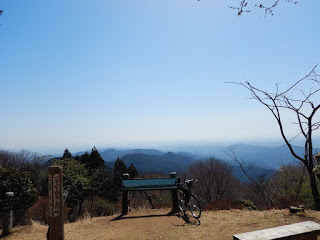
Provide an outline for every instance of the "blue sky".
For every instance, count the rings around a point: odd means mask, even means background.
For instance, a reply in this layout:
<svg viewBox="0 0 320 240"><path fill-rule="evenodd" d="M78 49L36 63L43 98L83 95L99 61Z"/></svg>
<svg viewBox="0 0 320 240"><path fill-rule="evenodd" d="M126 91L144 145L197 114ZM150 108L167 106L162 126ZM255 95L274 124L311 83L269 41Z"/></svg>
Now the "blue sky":
<svg viewBox="0 0 320 240"><path fill-rule="evenodd" d="M85 1L81 0L29 1L1 0L0 7L4 12L0 19L0 73L1 94L0 99L0 148L40 150L72 148L95 145L99 147L137 145L195 141L265 139L279 137L277 125L269 112L256 102L248 99L249 94L244 88L224 82L246 80L263 89L272 90L275 83L281 82L284 87L306 75L320 60L319 32L320 26L320 1L310 0L299 1L297 5L281 2L274 15L263 18L264 13L256 9L251 13L238 17L236 12L228 7L241 1L175 0L154 1L140 0L101 0ZM296 133L289 127L289 135Z"/></svg>

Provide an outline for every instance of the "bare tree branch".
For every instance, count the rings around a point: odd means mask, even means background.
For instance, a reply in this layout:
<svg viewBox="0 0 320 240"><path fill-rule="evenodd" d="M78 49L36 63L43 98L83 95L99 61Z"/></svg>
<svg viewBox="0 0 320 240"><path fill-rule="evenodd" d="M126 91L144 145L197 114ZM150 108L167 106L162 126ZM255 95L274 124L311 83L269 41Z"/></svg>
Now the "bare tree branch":
<svg viewBox="0 0 320 240"><path fill-rule="evenodd" d="M246 10L247 4L248 6L248 1L244 0L241 0L239 7L237 7L229 6L229 8L233 9L238 11L237 15L238 14L239 17L243 12L251 12L251 10Z"/></svg>
<svg viewBox="0 0 320 240"><path fill-rule="evenodd" d="M242 15L243 13L247 13L251 12L251 8L252 4L249 3L253 1L251 0L241 0L239 4L239 6L230 6L228 7L237 11L238 16ZM264 16L265 18L268 14L273 15L273 11L278 5L281 0L274 0L272 4L268 6L264 4L262 2L253 5L257 8L263 9L264 11ZM284 0L282 1L289 2L297 5L298 1L290 0Z"/></svg>
<svg viewBox="0 0 320 240"><path fill-rule="evenodd" d="M225 154L232 160L238 163L239 166L244 175L245 175L257 190L261 196L263 200L267 205L271 205L273 204L273 200L272 199L269 195L270 194L266 193L262 186L263 186L264 182L258 181L255 177L251 176L245 168L244 165L243 161L240 161L237 156L235 146L230 146L227 148L222 149Z"/></svg>

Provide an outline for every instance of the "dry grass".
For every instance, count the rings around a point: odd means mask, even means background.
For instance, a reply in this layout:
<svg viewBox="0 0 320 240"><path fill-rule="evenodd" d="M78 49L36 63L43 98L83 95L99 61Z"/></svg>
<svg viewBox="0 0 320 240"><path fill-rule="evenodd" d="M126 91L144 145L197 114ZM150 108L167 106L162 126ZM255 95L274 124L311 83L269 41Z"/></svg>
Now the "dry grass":
<svg viewBox="0 0 320 240"><path fill-rule="evenodd" d="M166 216L169 210L146 210L142 211L131 212L125 217L119 220L114 220L116 216L93 218L84 219L75 223L65 224L65 240L72 240L124 239L209 239L213 239L222 240L227 239L231 240L234 234L251 231L305 221L310 221L320 222L320 212L311 211L307 211L303 214L295 215L290 214L288 210L249 211L241 210L232 210L204 212L201 218L201 225L186 224L184 220L176 216ZM47 226L34 222L32 226L27 226L17 227L13 229L13 234L5 238L7 240L41 240L46 239Z"/></svg>

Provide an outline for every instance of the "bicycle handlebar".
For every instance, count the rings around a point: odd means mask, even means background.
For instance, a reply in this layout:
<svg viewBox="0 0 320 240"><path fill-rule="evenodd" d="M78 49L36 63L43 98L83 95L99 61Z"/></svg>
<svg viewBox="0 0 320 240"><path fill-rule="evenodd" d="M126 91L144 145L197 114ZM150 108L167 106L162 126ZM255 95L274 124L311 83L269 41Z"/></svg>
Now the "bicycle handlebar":
<svg viewBox="0 0 320 240"><path fill-rule="evenodd" d="M185 179L187 180L183 180L185 181L178 184L178 185L182 186L182 185L191 183L196 182L199 180L197 179Z"/></svg>
<svg viewBox="0 0 320 240"><path fill-rule="evenodd" d="M183 182L188 184L189 183L196 182L199 180L197 179L187 179Z"/></svg>

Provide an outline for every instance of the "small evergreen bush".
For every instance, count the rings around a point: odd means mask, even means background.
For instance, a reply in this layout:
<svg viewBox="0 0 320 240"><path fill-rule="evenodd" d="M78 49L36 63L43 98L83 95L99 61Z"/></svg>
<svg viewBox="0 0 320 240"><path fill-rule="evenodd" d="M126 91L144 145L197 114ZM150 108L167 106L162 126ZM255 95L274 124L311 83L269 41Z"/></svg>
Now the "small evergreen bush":
<svg viewBox="0 0 320 240"><path fill-rule="evenodd" d="M237 200L234 202L244 207L245 209L250 210L257 210L256 206L249 200L245 199L241 199Z"/></svg>

